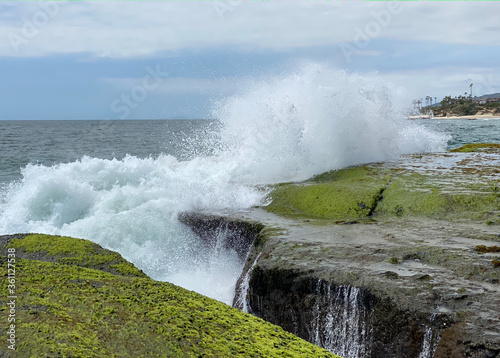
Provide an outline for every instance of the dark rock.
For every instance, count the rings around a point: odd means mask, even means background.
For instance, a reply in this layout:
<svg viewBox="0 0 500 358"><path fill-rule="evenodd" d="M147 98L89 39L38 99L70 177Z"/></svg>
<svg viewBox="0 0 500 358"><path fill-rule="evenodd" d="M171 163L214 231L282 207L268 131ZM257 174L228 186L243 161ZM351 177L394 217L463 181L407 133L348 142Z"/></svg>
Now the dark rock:
<svg viewBox="0 0 500 358"><path fill-rule="evenodd" d="M206 243L210 247L214 247L217 243L218 238L222 238L226 248L235 249L241 259L245 259L253 242L257 235L265 226L256 222L251 222L226 218L221 216L207 215L187 212L179 215L178 217L181 222L186 225Z"/></svg>

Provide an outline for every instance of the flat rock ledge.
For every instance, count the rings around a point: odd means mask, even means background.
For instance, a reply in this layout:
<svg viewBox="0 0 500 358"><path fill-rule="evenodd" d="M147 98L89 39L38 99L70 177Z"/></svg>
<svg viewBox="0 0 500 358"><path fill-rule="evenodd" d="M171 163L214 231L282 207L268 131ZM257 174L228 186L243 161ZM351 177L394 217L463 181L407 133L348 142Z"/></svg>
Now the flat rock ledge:
<svg viewBox="0 0 500 358"><path fill-rule="evenodd" d="M241 299L234 304L305 339L344 357L472 357L491 358L500 356L500 304L499 269L492 263L499 254L477 252L476 246L495 247L495 242L485 240L491 233L488 226L482 231L479 227L422 218L379 222L320 226L304 223L298 227L279 218L273 224L279 223L282 233L265 235L258 246L253 247L239 283ZM246 277L247 289L241 288Z"/></svg>
<svg viewBox="0 0 500 358"><path fill-rule="evenodd" d="M488 358L500 357L500 158L498 145L470 145L450 153L407 156L400 161L365 165L323 174L304 182L277 185L270 195L272 202L269 206L220 220L260 223L266 227L256 235L239 282L234 305L346 358L374 357L429 358L455 357Z"/></svg>

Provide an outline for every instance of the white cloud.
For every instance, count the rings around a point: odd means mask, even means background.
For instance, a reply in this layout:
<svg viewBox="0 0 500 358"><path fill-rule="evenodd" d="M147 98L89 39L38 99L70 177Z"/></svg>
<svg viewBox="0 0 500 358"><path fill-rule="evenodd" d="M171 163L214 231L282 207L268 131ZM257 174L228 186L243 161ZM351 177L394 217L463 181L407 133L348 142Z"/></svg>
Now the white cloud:
<svg viewBox="0 0 500 358"><path fill-rule="evenodd" d="M462 2L458 3L426 2L399 2L401 12L384 17L393 2L291 1L241 1L233 6L222 0L228 10L221 15L213 1L120 2L73 2L61 5L56 14L47 16L48 20L44 21L39 2L20 2L6 6L2 10L0 29L0 56L43 56L53 54L86 52L105 57L148 57L162 52L227 46L250 50L274 50L332 45L355 41L356 29L376 31L376 23L387 21L375 37L411 41L435 41L451 43L498 45L500 41L497 16L500 4L495 2ZM28 37L23 35L23 30L32 28L34 23L35 36ZM22 41L13 47L11 43L16 36L21 36Z"/></svg>
<svg viewBox="0 0 500 358"><path fill-rule="evenodd" d="M473 94L476 96L500 92L500 67L495 69L490 68L472 67L439 67L419 70L406 70L403 72L395 72L381 75L384 79L404 88L410 97L417 98L428 96L437 97L439 101L445 96L449 95L454 96L462 95L469 90L469 85L473 82Z"/></svg>

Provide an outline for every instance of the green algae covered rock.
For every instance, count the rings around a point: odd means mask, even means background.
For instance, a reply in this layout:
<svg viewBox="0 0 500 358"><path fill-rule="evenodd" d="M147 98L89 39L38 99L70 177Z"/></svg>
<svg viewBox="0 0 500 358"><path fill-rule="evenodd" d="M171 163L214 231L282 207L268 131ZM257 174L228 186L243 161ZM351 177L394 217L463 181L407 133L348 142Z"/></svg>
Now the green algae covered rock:
<svg viewBox="0 0 500 358"><path fill-rule="evenodd" d="M142 271L138 270L135 266L124 259L118 253L104 249L100 246L87 240L56 236L36 234L33 234L11 239L8 247L15 248L17 257L27 259L44 261L79 266L104 271L117 275L147 277Z"/></svg>
<svg viewBox="0 0 500 358"><path fill-rule="evenodd" d="M296 184L285 184L277 187L271 194L272 203L266 209L271 212L290 217L305 217L338 220L353 220L369 216L373 211L383 191L389 180L384 174L365 167L356 167L323 174L314 178L310 181Z"/></svg>
<svg viewBox="0 0 500 358"><path fill-rule="evenodd" d="M15 331L14 353L5 342L0 347L0 356L13 357L227 357L333 357L336 356L291 334L278 327L209 298L165 282L153 281L118 254L85 240L45 235L11 235L0 237L0 243L3 252L0 273L6 278L13 278L8 273L9 262L11 270L15 265L15 283L8 287L13 281L2 280L2 292L7 293L9 288L13 290L10 295L17 298L8 298L6 294L2 295L0 306L6 323L9 316L15 318L10 322L15 328L2 325L2 336L7 337L9 329Z"/></svg>
<svg viewBox="0 0 500 358"><path fill-rule="evenodd" d="M494 143L474 143L470 144L467 144L459 148L454 149L449 151L452 152L458 152L462 153L475 152L480 152L499 153L500 151L500 144Z"/></svg>
<svg viewBox="0 0 500 358"><path fill-rule="evenodd" d="M497 144L474 144L462 147L452 153L444 153L420 155L409 155L398 161L385 163L377 163L344 169L323 174L304 182L277 185L270 195L271 204L266 207L268 211L282 216L295 218L299 217L342 222L368 218L399 217L425 217L437 219L482 221L489 224L500 223L500 155Z"/></svg>

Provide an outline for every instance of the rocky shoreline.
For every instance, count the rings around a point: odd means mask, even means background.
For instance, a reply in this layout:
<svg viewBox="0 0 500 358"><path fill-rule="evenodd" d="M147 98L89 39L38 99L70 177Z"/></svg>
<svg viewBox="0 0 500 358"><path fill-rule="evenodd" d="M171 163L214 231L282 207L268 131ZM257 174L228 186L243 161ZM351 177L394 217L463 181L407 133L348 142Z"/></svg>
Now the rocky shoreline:
<svg viewBox="0 0 500 358"><path fill-rule="evenodd" d="M340 227L304 228L289 231L285 237L269 237L265 245L249 257L249 266L253 258L260 255L250 275L251 279L247 296L249 311L266 320L280 325L290 332L346 357L497 357L500 351L498 308L499 304L498 271L490 262L496 256L477 253L474 249L478 243L493 247L496 242L479 239L475 235L491 235L490 231L476 231L470 227L431 220L412 220L403 224L395 222L344 225ZM425 241L427 235L443 238ZM348 331L354 326L358 334ZM369 337L363 336L362 332L369 332ZM344 335L349 332L351 341ZM346 328L337 331L337 326Z"/></svg>
<svg viewBox="0 0 500 358"><path fill-rule="evenodd" d="M333 356L330 351L346 358L383 357L436 358L451 357L500 358L500 145L475 144L447 153L408 156L399 161L370 164L322 174L305 182L277 185L271 194L272 202L269 206L224 216L185 212L178 218L211 246L215 237L225 236L225 245L234 249L246 263L237 285L234 306L254 316L173 285L152 280L118 255L88 241L43 235L13 235L0 237L3 254L2 274L7 277L8 250L15 249L19 282L16 305L19 349L29 356L93 357L106 356L226 357L230 356L269 357L284 355L302 357ZM0 356L13 356L6 346L0 347ZM7 310L5 295L1 307ZM282 327L285 331L259 319Z"/></svg>
<svg viewBox="0 0 500 358"><path fill-rule="evenodd" d="M498 264L500 235L499 145L480 145L468 145L451 153L410 156L399 162L374 164L324 174L305 182L279 185L272 194L273 202L269 207L257 209L240 217L242 221L263 223L266 227L256 238L249 254L234 304L307 340L345 357L458 357L491 358L500 356L500 269Z"/></svg>
<svg viewBox="0 0 500 358"><path fill-rule="evenodd" d="M409 116L409 119L424 119L443 120L447 120L447 119L451 120L455 119L476 120L481 119L485 120L492 119L499 119L500 117L500 112L496 114L492 112L487 114L481 113L480 115L480 113L473 115L462 115L464 116L448 115L443 116L441 115L433 115L435 116L427 115L413 115Z"/></svg>

